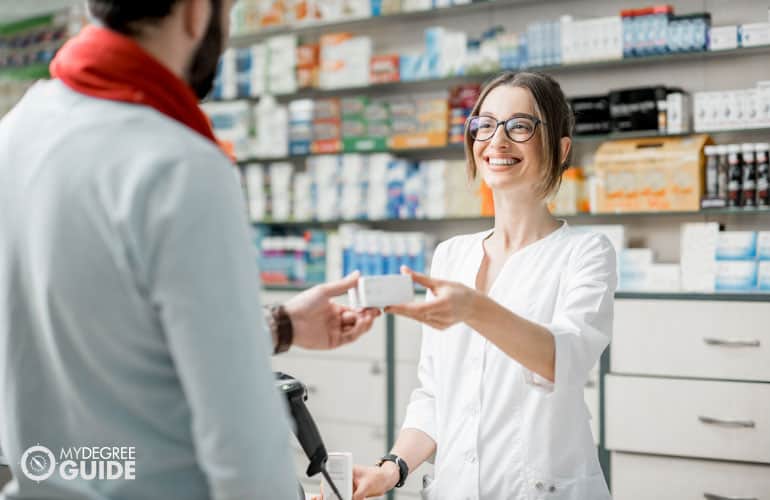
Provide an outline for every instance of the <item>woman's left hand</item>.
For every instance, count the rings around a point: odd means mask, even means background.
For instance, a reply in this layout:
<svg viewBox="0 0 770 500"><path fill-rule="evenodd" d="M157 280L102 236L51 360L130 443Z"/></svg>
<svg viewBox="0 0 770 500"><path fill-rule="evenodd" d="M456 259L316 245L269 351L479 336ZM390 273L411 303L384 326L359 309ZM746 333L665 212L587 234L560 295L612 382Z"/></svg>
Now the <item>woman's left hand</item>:
<svg viewBox="0 0 770 500"><path fill-rule="evenodd" d="M422 285L431 291L434 297L429 301L404 304L390 306L385 308L385 312L404 316L420 322L439 330L444 330L458 323L465 322L470 318L477 298L480 296L479 292L460 283L432 278L420 273L415 272L404 266L401 270L403 274L411 276L414 282Z"/></svg>

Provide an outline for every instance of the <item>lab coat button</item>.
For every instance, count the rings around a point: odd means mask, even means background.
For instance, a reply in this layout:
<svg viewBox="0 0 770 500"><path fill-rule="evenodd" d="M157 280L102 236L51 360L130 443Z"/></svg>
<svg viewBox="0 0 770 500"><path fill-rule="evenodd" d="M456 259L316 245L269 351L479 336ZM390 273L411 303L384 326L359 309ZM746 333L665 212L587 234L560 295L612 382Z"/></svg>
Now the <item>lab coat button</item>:
<svg viewBox="0 0 770 500"><path fill-rule="evenodd" d="M545 486L542 482L538 481L535 485L535 488L541 491L544 490Z"/></svg>
<svg viewBox="0 0 770 500"><path fill-rule="evenodd" d="M548 490L550 493L554 493L556 491L556 487L553 485L551 485Z"/></svg>

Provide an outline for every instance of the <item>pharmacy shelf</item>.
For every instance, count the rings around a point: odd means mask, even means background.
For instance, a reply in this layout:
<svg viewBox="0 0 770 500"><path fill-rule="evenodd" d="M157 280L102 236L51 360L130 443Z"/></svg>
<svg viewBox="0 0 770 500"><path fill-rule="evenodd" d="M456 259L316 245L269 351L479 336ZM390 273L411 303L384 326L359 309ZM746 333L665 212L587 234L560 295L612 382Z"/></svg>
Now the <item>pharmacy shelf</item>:
<svg viewBox="0 0 770 500"><path fill-rule="evenodd" d="M434 20L441 18L458 17L485 10L494 7L522 5L537 3L541 0L477 0L470 3L423 10L411 11L385 15L342 19L335 21L305 22L301 23L268 27L252 33L241 33L233 35L230 39L230 45L234 47L247 46L264 40L273 36L287 34L295 34L309 37L341 30L345 31L402 22L426 20Z"/></svg>
<svg viewBox="0 0 770 500"><path fill-rule="evenodd" d="M278 94L275 97L281 100L289 100L305 98L318 98L351 95L373 95L390 93L396 91L403 93L435 91L462 84L484 82L498 75L503 69L497 69L493 71L432 79L367 84L366 86L344 87L329 89L310 88L302 89L292 93ZM524 68L529 71L540 71L552 74L558 74L602 69L602 70L632 66L682 63L763 55L770 53L770 44L762 46L715 51L690 52L639 57L584 63ZM242 98L233 100L245 100L258 101L258 98Z"/></svg>
<svg viewBox="0 0 770 500"><path fill-rule="evenodd" d="M410 157L427 157L445 155L455 155L464 153L464 144L449 144L445 146L428 148L395 149L375 150L355 152L351 151L319 154L307 154L276 157L256 157L239 160L238 164L245 165L251 163L265 163L304 160L311 157L327 155L350 154L354 153L361 154L389 153L395 156ZM660 134L654 131L615 132L606 134L579 135L573 136L574 141L580 143L600 142L610 140L649 138L683 137L694 135L752 134L765 133L770 134L770 127L757 127L751 128L724 130L714 130L684 133L680 134Z"/></svg>
<svg viewBox="0 0 770 500"><path fill-rule="evenodd" d="M683 212L666 211L662 212L595 213L570 214L554 214L558 218L573 222L610 221L618 221L648 218L697 218L754 217L770 217L770 209L722 208ZM368 220L364 219L321 221L279 221L275 220L253 221L254 226L296 227L303 228L322 227L326 228L335 227L341 224L351 223L374 225L424 224L431 225L458 222L491 222L493 218L481 216L470 216L468 217L456 217L437 219L390 219Z"/></svg>
<svg viewBox="0 0 770 500"><path fill-rule="evenodd" d="M724 292L702 293L678 292L641 292L619 291L615 293L615 299L620 300L670 300L693 301L715 301L738 302L770 302L770 292L740 292L728 293ZM313 284L287 284L283 285L269 284L263 284L263 289L269 291L301 292L313 286Z"/></svg>
<svg viewBox="0 0 770 500"><path fill-rule="evenodd" d="M663 293L655 292L616 292L615 297L617 299L663 300L702 301L728 301L751 302L770 302L770 292L740 292L728 293L724 292L704 293L670 292Z"/></svg>

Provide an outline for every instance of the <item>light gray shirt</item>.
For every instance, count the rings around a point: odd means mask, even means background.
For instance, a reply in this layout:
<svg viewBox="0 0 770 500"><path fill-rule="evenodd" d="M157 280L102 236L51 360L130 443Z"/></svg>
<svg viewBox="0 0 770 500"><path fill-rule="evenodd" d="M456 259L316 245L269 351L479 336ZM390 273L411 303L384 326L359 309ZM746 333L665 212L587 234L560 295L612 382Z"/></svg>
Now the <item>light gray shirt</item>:
<svg viewBox="0 0 770 500"><path fill-rule="evenodd" d="M0 397L0 440L15 477L1 498L173 499L296 499L296 483L292 474L286 406L274 389L269 360L270 339L265 330L259 298L259 276L242 198L233 167L216 146L186 127L148 107L95 99L74 92L56 80L37 84L0 124ZM136 480L66 480L56 471L48 480L33 483L19 469L23 451L37 443L50 449L59 462L61 449L86 446L135 446Z"/></svg>

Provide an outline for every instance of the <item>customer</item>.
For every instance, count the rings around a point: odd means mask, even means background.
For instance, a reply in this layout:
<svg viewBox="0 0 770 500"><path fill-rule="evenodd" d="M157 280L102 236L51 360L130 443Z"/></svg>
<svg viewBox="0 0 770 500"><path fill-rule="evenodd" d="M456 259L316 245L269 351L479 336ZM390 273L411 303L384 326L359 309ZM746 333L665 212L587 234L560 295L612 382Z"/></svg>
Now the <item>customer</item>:
<svg viewBox="0 0 770 500"><path fill-rule="evenodd" d="M10 499L295 499L297 489L291 466L287 412L274 386L268 353L271 342L260 303L259 276L235 168L219 148L197 101L211 89L217 61L227 36L231 0L89 0L96 23L62 47L51 67L55 80L36 84L0 124L0 382L3 392L0 407L0 441L15 478L0 496ZM352 311L329 300L356 284L356 275L341 281L317 287L272 310L273 340L279 352L294 344L313 349L332 348L351 341L369 329L377 313ZM134 447L136 479L67 479L55 468L49 478L39 479L51 464L46 456L22 455L36 444L49 448L58 462L61 450L91 447Z"/></svg>
<svg viewBox="0 0 770 500"><path fill-rule="evenodd" d="M424 322L419 378L422 386L413 392L401 433L389 458L378 467L356 467L354 500L380 495L403 481L406 470L414 470L435 453L435 478L424 493L428 499L527 499L597 500L609 498L589 426L589 418L583 398L583 388L590 371L610 341L616 273L615 253L606 236L580 231L553 217L545 201L558 187L570 155L573 115L558 83L546 75L534 73L504 73L484 88L466 126L466 150L469 175L480 175L493 191L495 210L494 229L477 234L458 236L437 246L430 278L404 269L429 290L426 302L396 306L385 310Z"/></svg>

